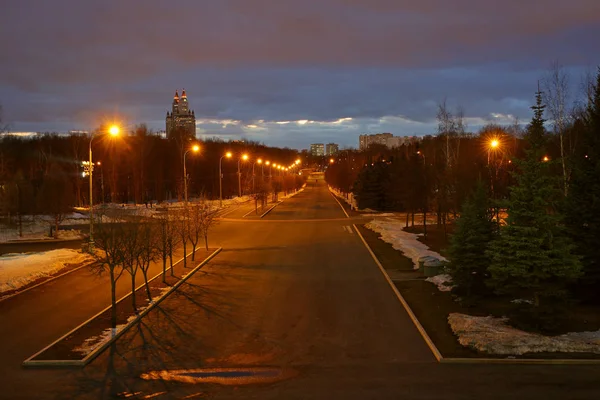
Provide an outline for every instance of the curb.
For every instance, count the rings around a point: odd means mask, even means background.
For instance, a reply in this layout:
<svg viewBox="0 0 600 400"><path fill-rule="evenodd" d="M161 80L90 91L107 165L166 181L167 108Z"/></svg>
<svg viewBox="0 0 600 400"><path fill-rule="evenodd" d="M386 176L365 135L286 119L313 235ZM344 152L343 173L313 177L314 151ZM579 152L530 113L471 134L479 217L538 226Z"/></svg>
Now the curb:
<svg viewBox="0 0 600 400"><path fill-rule="evenodd" d="M347 218L350 218L349 214L346 211L340 202L334 194L333 194L330 189L329 191L332 196L336 201L338 204L342 209Z"/></svg>
<svg viewBox="0 0 600 400"><path fill-rule="evenodd" d="M5 242L0 243L0 246L4 245L27 244L34 244L57 243L63 243L67 242L80 241L84 240L83 236L82 238L64 239L53 239L31 240L9 240Z"/></svg>
<svg viewBox="0 0 600 400"><path fill-rule="evenodd" d="M531 365L600 365L600 359L536 359L524 358L520 359L516 358L442 358L439 363L450 364L497 364L512 365L516 364Z"/></svg>
<svg viewBox="0 0 600 400"><path fill-rule="evenodd" d="M429 336L416 317L408 304L393 283L383 267L354 223L353 225L355 230L377 265L388 283L403 306L415 326L421 335L436 359L440 363L443 357Z"/></svg>
<svg viewBox="0 0 600 400"><path fill-rule="evenodd" d="M92 361L130 328L137 323L157 305L174 291L198 270L202 267L218 254L223 249L220 247L200 263L185 276L151 304L120 330L114 334L105 342L92 351L81 360L32 360L37 356L96 318L103 313L110 309L112 305L104 309L95 315L25 360L22 364L23 367L83 367ZM149 283L162 275L162 271L147 282ZM131 292L117 301L118 303L130 296ZM141 284L136 290L143 288L145 284ZM174 264L178 264L184 259L182 258Z"/></svg>
<svg viewBox="0 0 600 400"><path fill-rule="evenodd" d="M53 276L32 286L16 292L11 295L4 297L0 297L0 302L2 302L9 299L27 292L30 290L38 287L53 281L85 267L88 267L94 264L96 262L95 260L75 268L71 270L55 276Z"/></svg>
<svg viewBox="0 0 600 400"><path fill-rule="evenodd" d="M280 204L282 203L282 201L278 201L278 202L266 211L261 215L260 214L260 218L262 218L269 213L276 207Z"/></svg>

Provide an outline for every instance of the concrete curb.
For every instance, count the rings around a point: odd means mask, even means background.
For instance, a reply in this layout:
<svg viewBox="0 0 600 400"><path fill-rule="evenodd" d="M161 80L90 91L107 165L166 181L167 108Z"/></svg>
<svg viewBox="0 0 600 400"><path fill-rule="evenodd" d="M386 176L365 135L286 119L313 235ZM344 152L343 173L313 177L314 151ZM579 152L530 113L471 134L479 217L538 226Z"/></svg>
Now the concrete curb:
<svg viewBox="0 0 600 400"><path fill-rule="evenodd" d="M90 322L108 310L113 306L109 306L39 351L21 363L23 367L83 367L93 360L99 355L130 328L137 323L157 305L174 291L198 270L202 267L218 254L222 249L221 247L216 250L187 274L184 278L180 280L139 314L138 316L128 323L120 330L111 336L109 340L100 345L81 360L34 360L34 358ZM149 283L162 275L162 271L147 282ZM118 300L117 303L129 297L131 292ZM141 284L136 290L143 288L145 284ZM182 258L174 264L178 264L184 259Z"/></svg>
<svg viewBox="0 0 600 400"><path fill-rule="evenodd" d="M517 364L528 365L600 365L600 359L542 359L520 358L461 358L443 357L414 314L408 304L402 296L377 258L354 223L353 226L366 247L407 312L412 321L417 328L430 349L439 363L450 364L486 364L513 365Z"/></svg>
<svg viewBox="0 0 600 400"><path fill-rule="evenodd" d="M64 239L51 239L29 240L9 240L5 242L0 242L0 246L5 245L26 244L30 244L61 243L77 241L81 241L85 239L81 236L80 238Z"/></svg>
<svg viewBox="0 0 600 400"><path fill-rule="evenodd" d="M261 219L269 213L276 207L280 204L282 203L282 201L278 201L278 202L266 211L261 215L260 216Z"/></svg>
<svg viewBox="0 0 600 400"><path fill-rule="evenodd" d="M512 365L516 364L531 365L600 365L600 359L531 359L525 358L521 359L517 358L442 358L439 363L450 364L497 364Z"/></svg>
<svg viewBox="0 0 600 400"><path fill-rule="evenodd" d="M84 264L71 270L55 276L53 276L30 287L29 287L5 297L0 298L0 302L4 301L9 299L27 292L33 289L53 281L76 271L85 267L88 267L92 265L97 262L94 260L86 264Z"/></svg>
<svg viewBox="0 0 600 400"><path fill-rule="evenodd" d="M343 206L336 196L329 189L329 191L332 196L336 201L341 208L344 213L348 219L349 218L350 218L349 214L346 212Z"/></svg>
<svg viewBox="0 0 600 400"><path fill-rule="evenodd" d="M415 326L432 352L437 361L440 362L443 358L441 354L416 317L408 304L393 283L380 262L354 223L353 226L355 230L382 273L388 283L403 306Z"/></svg>

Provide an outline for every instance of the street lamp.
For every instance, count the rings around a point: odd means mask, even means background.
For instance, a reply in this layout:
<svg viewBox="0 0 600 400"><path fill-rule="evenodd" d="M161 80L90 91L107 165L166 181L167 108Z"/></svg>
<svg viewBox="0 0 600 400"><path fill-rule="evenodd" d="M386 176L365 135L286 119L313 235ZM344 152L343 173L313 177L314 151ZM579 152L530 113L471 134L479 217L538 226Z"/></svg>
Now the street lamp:
<svg viewBox="0 0 600 400"><path fill-rule="evenodd" d="M222 207L222 159L225 158L230 158L232 157L232 153L231 152L227 152L226 154L220 157L219 162L219 179L220 199L220 207Z"/></svg>
<svg viewBox="0 0 600 400"><path fill-rule="evenodd" d="M425 156L419 149L416 154L422 156L423 158L424 166L425 164Z"/></svg>
<svg viewBox="0 0 600 400"><path fill-rule="evenodd" d="M269 182L271 179L271 162L267 160L265 163L265 166L266 164L269 168Z"/></svg>
<svg viewBox="0 0 600 400"><path fill-rule="evenodd" d="M496 150L499 146L500 144L498 140L496 139L491 139L489 143L488 150L488 156L487 163L489 167L490 157L490 153L492 150Z"/></svg>
<svg viewBox="0 0 600 400"><path fill-rule="evenodd" d="M197 145L194 145L184 153L183 159L183 163L184 185L184 198L185 204L187 207L188 197L187 179L186 162L186 155L191 151L195 152L196 153L200 150L200 146L196 144Z"/></svg>
<svg viewBox="0 0 600 400"><path fill-rule="evenodd" d="M256 163L261 164L261 169L262 167L262 160L263 159L259 158L252 164L252 176L253 194L255 191L255 165ZM263 176L264 174L260 175Z"/></svg>
<svg viewBox="0 0 600 400"><path fill-rule="evenodd" d="M245 162L248 158L248 156L247 154L243 154L238 160L238 197L241 197L242 190L241 189L241 178L240 163L243 159Z"/></svg>
<svg viewBox="0 0 600 400"><path fill-rule="evenodd" d="M88 163L89 173L89 200L90 208L89 221L90 225L89 246L89 253L93 252L94 247L93 230L94 217L93 214L93 165L92 148L92 144L93 140L98 132L93 132L90 137L89 148L89 159ZM108 133L112 136L118 136L120 131L119 127L115 125L111 125L108 129Z"/></svg>

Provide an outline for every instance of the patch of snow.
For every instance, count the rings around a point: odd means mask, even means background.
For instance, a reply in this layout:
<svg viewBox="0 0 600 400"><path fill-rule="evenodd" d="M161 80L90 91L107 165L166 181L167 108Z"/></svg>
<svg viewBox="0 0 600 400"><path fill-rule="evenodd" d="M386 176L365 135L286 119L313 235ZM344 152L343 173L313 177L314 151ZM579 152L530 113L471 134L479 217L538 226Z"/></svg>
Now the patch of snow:
<svg viewBox="0 0 600 400"><path fill-rule="evenodd" d="M290 198L303 191L306 185L305 183L300 189L294 192L290 193L287 195L280 197L281 199L285 199Z"/></svg>
<svg viewBox="0 0 600 400"><path fill-rule="evenodd" d="M347 199L346 195L334 188L330 186L328 186L329 189L331 193L351 206L352 209L357 210L359 209L358 208L357 203L354 197L353 193L349 193ZM363 210L359 210L360 211L365 211Z"/></svg>
<svg viewBox="0 0 600 400"><path fill-rule="evenodd" d="M510 301L512 302L510 303L521 304L525 303L528 304L533 304L533 301L525 299L515 299Z"/></svg>
<svg viewBox="0 0 600 400"><path fill-rule="evenodd" d="M155 303L157 299L161 297L173 287L168 286L159 289L159 294L153 297L153 301L148 301L147 297L145 300L148 304L143 307L138 307L138 314L129 315L125 324L118 324L116 328L107 328L98 336L93 336L84 340L84 342L79 346L75 347L72 351L86 356L97 348L105 343L115 336L119 332L126 327L142 312L150 306ZM156 287L151 287L151 289L156 289ZM140 290L145 290L145 288L141 288ZM126 299L122 301L127 301L130 299Z"/></svg>
<svg viewBox="0 0 600 400"><path fill-rule="evenodd" d="M452 287L452 279L450 275L445 274L442 274L424 279L428 282L430 282L437 286L438 290L443 291L451 291Z"/></svg>
<svg viewBox="0 0 600 400"><path fill-rule="evenodd" d="M99 336L94 336L85 340L80 346L75 347L72 351L82 354L84 356L86 356L99 346L106 342L112 338L128 324L120 324L115 328L108 328L103 331Z"/></svg>
<svg viewBox="0 0 600 400"><path fill-rule="evenodd" d="M70 264L78 264L84 262L94 260L91 256L72 249L58 249L49 251L37 253L11 253L0 256L0 293L18 289L39 278L53 275L66 267Z"/></svg>
<svg viewBox="0 0 600 400"><path fill-rule="evenodd" d="M392 245L394 249L401 251L413 261L414 269L418 269L418 259L425 256L431 256L443 261L447 260L436 252L429 250L428 246L418 241L419 235L403 231L403 225L401 220L394 218L385 217L383 218L376 218L364 226L380 234L380 239Z"/></svg>
<svg viewBox="0 0 600 400"><path fill-rule="evenodd" d="M590 332L581 332L569 333L557 336L548 336L522 331L507 325L507 318L496 318L492 316L484 317L479 317L456 313L451 313L448 318L451 329L458 338L460 344L482 352L500 355L521 355L526 353L545 352L556 352L593 353L600 354L600 331Z"/></svg>

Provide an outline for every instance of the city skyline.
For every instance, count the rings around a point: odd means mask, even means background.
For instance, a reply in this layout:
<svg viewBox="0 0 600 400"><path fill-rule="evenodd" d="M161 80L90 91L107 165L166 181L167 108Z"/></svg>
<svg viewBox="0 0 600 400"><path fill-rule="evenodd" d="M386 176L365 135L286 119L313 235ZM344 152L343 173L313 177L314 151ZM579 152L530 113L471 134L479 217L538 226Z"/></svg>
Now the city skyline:
<svg viewBox="0 0 600 400"><path fill-rule="evenodd" d="M13 132L92 130L108 118L119 118L127 127L143 123L156 132L164 129L164 116L170 107L169 99L176 88L186 88L195 109L197 137L257 141L273 146L303 149L316 142L336 142L342 147L356 147L359 134L389 132L401 137L436 133L436 105L446 100L451 111L462 106L470 132L489 122L507 125L528 122L537 85L555 61L564 66L571 79L570 102L582 96L581 81L588 71L593 73L600 60L593 37L600 35L600 18L595 0L573 0L565 10L558 1L506 2L498 10L493 2L456 1L451 5L441 1L408 2L379 0L368 3L332 0L298 3L263 1L251 3L233 1L204 4L185 2L185 14L152 0L140 8L136 3L107 2L95 6L68 0L49 3L40 1L11 2L4 8L0 34L4 62L0 67L0 103L3 109L3 123Z"/></svg>

